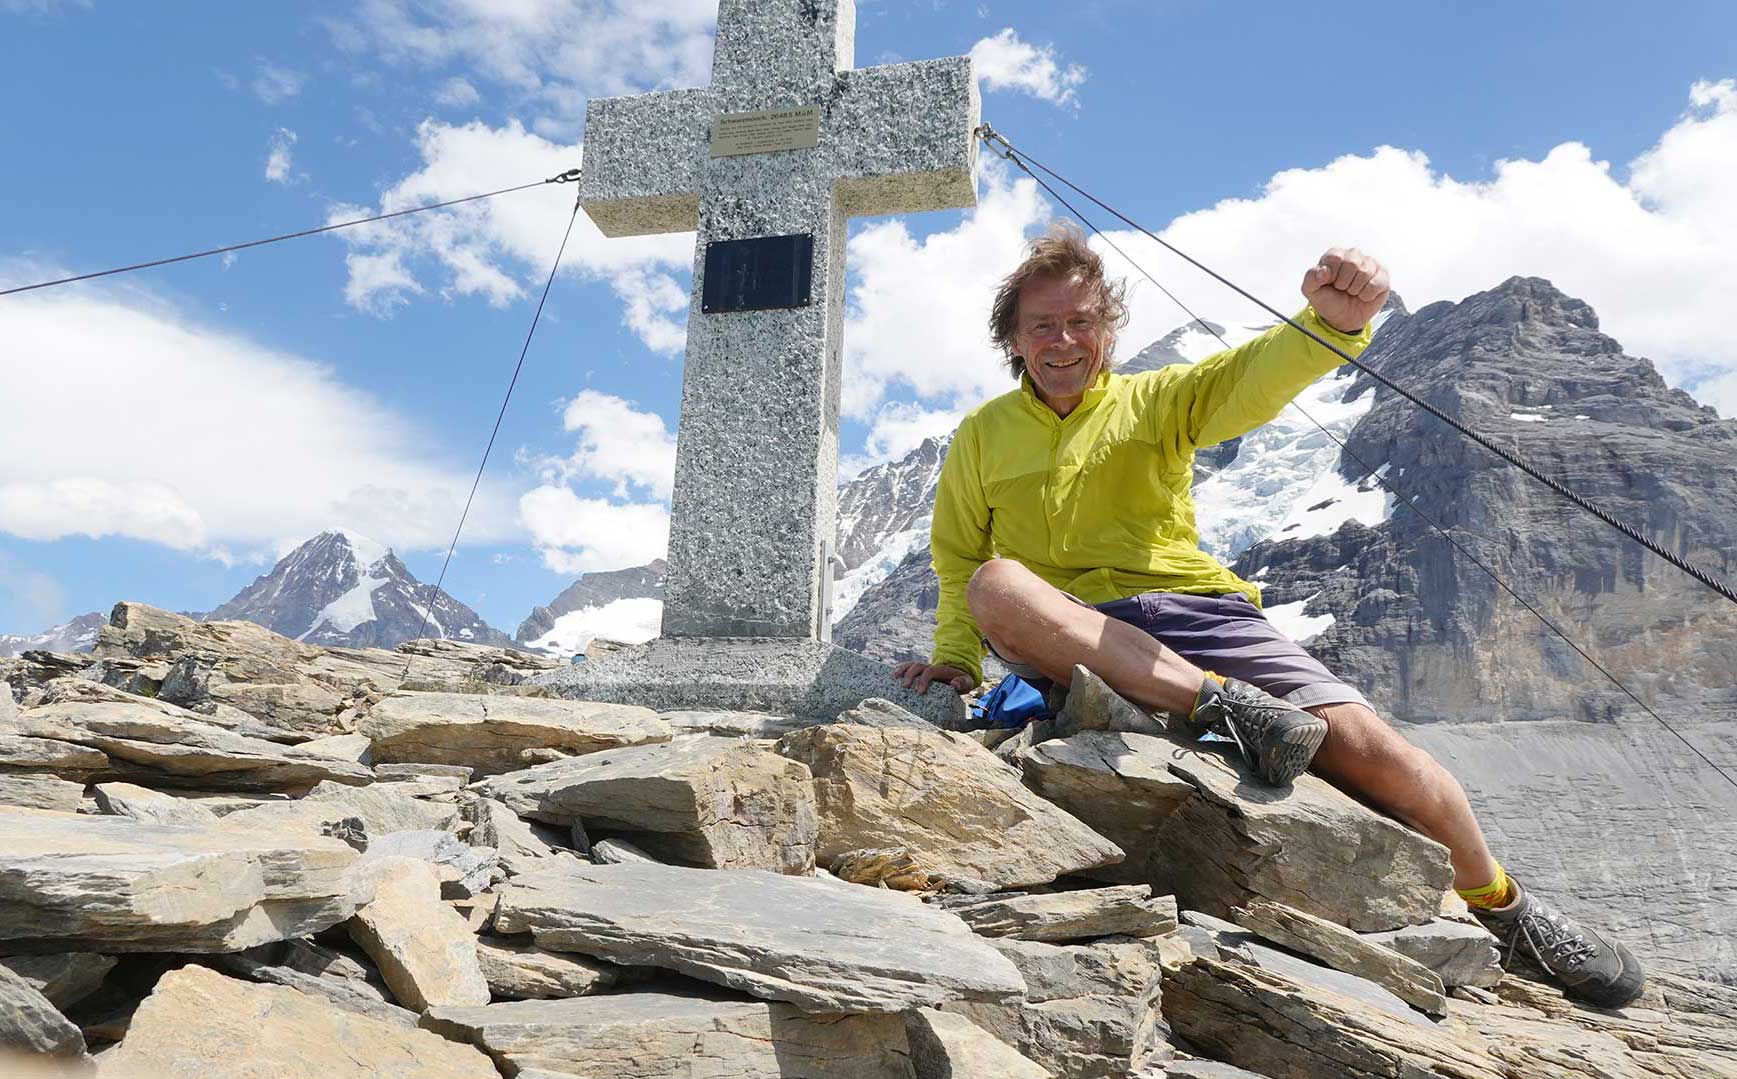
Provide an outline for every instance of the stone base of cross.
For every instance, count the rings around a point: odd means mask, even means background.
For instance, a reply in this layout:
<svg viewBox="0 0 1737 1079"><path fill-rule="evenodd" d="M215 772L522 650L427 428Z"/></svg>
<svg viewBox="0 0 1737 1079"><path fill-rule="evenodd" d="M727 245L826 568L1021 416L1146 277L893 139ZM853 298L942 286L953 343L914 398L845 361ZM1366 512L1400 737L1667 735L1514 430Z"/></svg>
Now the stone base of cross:
<svg viewBox="0 0 1737 1079"><path fill-rule="evenodd" d="M846 224L849 217L973 206L978 99L968 57L854 69L854 0L720 0L711 87L591 101L587 109L580 204L607 237L696 230L697 239L680 419L662 636L657 643L561 672L562 695L686 707L752 707L805 714L849 697L819 684L831 678L942 720L963 712L950 692L917 698L896 686L887 667L828 645L834 534ZM646 683L641 697L627 696L632 677Z"/></svg>

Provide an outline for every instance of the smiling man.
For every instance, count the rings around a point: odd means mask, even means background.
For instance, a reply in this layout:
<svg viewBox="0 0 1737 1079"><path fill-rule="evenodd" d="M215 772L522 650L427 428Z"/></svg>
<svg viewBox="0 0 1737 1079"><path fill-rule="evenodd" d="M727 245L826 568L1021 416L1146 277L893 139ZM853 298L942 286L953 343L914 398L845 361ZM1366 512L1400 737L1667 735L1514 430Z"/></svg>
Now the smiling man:
<svg viewBox="0 0 1737 1079"><path fill-rule="evenodd" d="M1600 1005L1621 1006L1639 995L1645 975L1628 949L1573 921L1510 879L1493 857L1460 784L1425 751L1410 745L1365 700L1260 614L1260 591L1199 549L1190 489L1194 451L1244 434L1269 421L1304 388L1343 361L1288 325L1199 362L1125 376L1110 371L1116 336L1127 318L1121 283L1106 280L1101 261L1077 229L1065 224L1033 242L1025 261L1002 282L991 311L990 331L1020 386L966 415L947 454L937 492L931 543L940 590L933 658L897 667L898 680L922 693L937 681L962 694L981 682L985 644L1017 673L1066 685L1076 664L1086 667L1131 701L1233 739L1263 781L1285 786L1307 769L1448 847L1459 892L1492 930L1534 955L1567 991ZM1389 295L1388 272L1356 249L1334 248L1303 274L1300 325L1355 356L1371 341L1370 321Z"/></svg>

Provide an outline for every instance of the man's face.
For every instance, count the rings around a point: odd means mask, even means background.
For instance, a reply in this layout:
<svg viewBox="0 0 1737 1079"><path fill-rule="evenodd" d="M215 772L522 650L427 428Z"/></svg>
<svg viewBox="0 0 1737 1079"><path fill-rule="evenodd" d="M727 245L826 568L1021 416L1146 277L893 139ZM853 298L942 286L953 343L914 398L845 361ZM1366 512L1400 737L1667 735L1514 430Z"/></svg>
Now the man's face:
<svg viewBox="0 0 1737 1079"><path fill-rule="evenodd" d="M1062 417L1068 415L1082 401L1086 390L1094 384L1103 366L1108 339L1100 308L1086 285L1076 279L1041 276L1028 281L1020 291L1014 343L1040 398Z"/></svg>

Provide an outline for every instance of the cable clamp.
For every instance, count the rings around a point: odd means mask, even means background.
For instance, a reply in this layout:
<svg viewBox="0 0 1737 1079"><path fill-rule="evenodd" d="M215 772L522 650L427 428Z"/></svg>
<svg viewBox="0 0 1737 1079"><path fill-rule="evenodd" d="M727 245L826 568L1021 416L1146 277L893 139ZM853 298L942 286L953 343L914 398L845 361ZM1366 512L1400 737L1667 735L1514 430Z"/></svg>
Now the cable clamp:
<svg viewBox="0 0 1737 1079"><path fill-rule="evenodd" d="M576 182L581 178L582 170L576 166L544 181L546 183L554 183L558 184L563 183Z"/></svg>
<svg viewBox="0 0 1737 1079"><path fill-rule="evenodd" d="M1018 159L1013 155L1011 145L986 121L980 124L973 132L974 136L982 141L990 152L1009 160L1018 163Z"/></svg>

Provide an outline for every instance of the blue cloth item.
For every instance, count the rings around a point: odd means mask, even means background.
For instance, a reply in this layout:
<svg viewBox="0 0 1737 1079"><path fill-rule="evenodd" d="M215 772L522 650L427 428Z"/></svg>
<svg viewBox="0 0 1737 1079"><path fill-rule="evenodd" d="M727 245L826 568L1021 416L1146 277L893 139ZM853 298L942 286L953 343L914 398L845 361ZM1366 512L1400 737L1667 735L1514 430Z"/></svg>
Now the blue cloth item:
<svg viewBox="0 0 1737 1079"><path fill-rule="evenodd" d="M973 706L973 718L984 727L1016 728L1038 719L1050 718L1044 693L1018 675L1010 674Z"/></svg>

